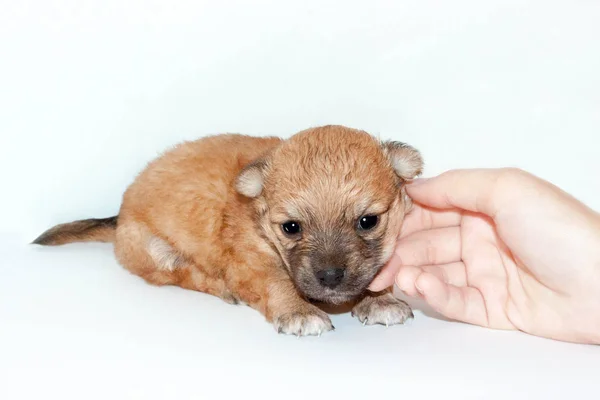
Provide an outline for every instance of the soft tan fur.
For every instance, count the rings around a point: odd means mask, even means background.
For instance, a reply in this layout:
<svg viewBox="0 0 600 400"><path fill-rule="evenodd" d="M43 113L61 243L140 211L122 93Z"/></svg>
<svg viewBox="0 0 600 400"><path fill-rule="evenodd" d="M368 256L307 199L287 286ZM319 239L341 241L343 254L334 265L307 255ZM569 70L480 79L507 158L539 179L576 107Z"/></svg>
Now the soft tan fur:
<svg viewBox="0 0 600 400"><path fill-rule="evenodd" d="M325 126L300 132L287 140L271 137L261 138L232 134L217 135L181 144L150 163L125 192L118 218L80 221L55 227L41 235L34 243L52 245L91 240L114 241L116 257L125 268L154 285L174 285L215 295L231 303L243 302L262 313L279 332L298 335L318 335L333 328L327 315L307 299L338 303L359 299L353 313L364 323L400 324L412 316L409 306L387 293L366 293L367 285L391 255L406 211L410 204L403 190L403 183L421 173L422 161L418 152L405 144L379 141L365 132L339 126ZM324 287L315 276L320 269L340 266L345 272L343 282L336 288ZM357 229L357 221L364 215L379 215L378 226L368 231ZM288 221L301 221L302 233L293 237L285 234L281 226Z"/></svg>

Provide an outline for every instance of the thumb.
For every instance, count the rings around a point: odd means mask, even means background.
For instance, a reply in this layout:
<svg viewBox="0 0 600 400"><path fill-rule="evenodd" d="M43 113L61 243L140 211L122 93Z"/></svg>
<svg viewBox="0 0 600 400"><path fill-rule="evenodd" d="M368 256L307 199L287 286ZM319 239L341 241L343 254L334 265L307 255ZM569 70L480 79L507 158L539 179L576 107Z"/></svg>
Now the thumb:
<svg viewBox="0 0 600 400"><path fill-rule="evenodd" d="M415 201L423 205L439 209L456 208L481 213L494 217L502 205L519 193L519 187L508 187L504 178L510 175L516 175L513 169L466 169L462 170L450 170L434 178L416 180L406 186L407 193Z"/></svg>

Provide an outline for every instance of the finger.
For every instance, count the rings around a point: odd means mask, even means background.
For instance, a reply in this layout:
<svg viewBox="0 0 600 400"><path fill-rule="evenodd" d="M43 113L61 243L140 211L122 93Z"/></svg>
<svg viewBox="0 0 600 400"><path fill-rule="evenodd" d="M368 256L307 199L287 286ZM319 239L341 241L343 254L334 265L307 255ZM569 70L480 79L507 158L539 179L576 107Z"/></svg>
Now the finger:
<svg viewBox="0 0 600 400"><path fill-rule="evenodd" d="M500 205L505 203L508 198L514 197L518 189L513 187L508 190L499 190L499 186L503 184L501 178L510 175L509 169L472 169L470 170L451 170L431 179L418 180L406 186L407 194L417 202L433 208L446 209L458 208L486 214L493 217L497 212Z"/></svg>
<svg viewBox="0 0 600 400"><path fill-rule="evenodd" d="M396 259L394 262L400 265L411 265L415 266L443 264L460 261L461 257L461 243L460 228L456 226L454 227L441 228L417 232L398 241L394 257Z"/></svg>
<svg viewBox="0 0 600 400"><path fill-rule="evenodd" d="M399 238L405 237L415 232L430 229L455 226L459 225L462 217L460 210L434 209L417 203L413 203L413 208L409 214L407 214L403 222Z"/></svg>
<svg viewBox="0 0 600 400"><path fill-rule="evenodd" d="M471 287L458 287L444 283L436 276L430 273L425 272L416 279L416 288L428 304L435 310L441 314L449 318L481 326L488 326L487 312L484 299L480 291Z"/></svg>
<svg viewBox="0 0 600 400"><path fill-rule="evenodd" d="M400 266L396 261L394 257L382 268L382 269L376 276L372 281L368 287L368 290L376 292L383 290L393 285L396 275Z"/></svg>
<svg viewBox="0 0 600 400"><path fill-rule="evenodd" d="M399 240L395 252L390 259L370 284L369 290L377 291L382 290L392 285L401 266L416 266L438 264L445 264L460 261L460 253L461 243L459 227L450 227L418 232Z"/></svg>
<svg viewBox="0 0 600 400"><path fill-rule="evenodd" d="M402 266L399 270L395 280L396 284L401 291L407 295L413 297L421 297L420 293L416 288L415 284L419 276L425 272L435 275L439 279L444 283L459 287L466 286L467 282L466 275L466 268L463 262L456 262L443 265L429 265L420 267L410 266Z"/></svg>
<svg viewBox="0 0 600 400"><path fill-rule="evenodd" d="M402 266L399 270L397 276L396 274L395 282L397 286L402 292L411 297L420 297L420 294L415 287L415 283L418 277L423 273L423 269L421 267L413 266ZM443 276L439 278L443 280Z"/></svg>

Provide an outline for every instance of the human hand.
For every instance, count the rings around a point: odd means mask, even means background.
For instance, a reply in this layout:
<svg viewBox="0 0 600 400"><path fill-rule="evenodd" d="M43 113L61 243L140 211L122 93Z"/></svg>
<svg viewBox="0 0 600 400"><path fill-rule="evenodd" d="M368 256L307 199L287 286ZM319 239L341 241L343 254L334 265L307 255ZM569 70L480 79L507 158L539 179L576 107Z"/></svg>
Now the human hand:
<svg viewBox="0 0 600 400"><path fill-rule="evenodd" d="M408 296L421 297L440 314L455 320L497 329L517 329L531 334L563 341L600 344L600 215L555 186L524 171L513 169L452 170L434 178L416 181L405 188L415 203L414 208L406 217L394 256L371 284L370 290L381 290L395 283Z"/></svg>

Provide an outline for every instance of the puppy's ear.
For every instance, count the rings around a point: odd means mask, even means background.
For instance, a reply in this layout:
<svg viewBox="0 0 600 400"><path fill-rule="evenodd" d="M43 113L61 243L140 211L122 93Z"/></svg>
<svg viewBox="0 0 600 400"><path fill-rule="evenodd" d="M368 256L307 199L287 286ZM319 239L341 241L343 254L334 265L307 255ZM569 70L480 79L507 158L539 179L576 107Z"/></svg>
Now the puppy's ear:
<svg viewBox="0 0 600 400"><path fill-rule="evenodd" d="M247 197L254 198L258 197L262 192L264 184L265 176L268 166L268 161L264 157L251 163L244 167L237 177L235 184L235 188L238 193Z"/></svg>
<svg viewBox="0 0 600 400"><path fill-rule="evenodd" d="M404 180L410 180L415 178L422 173L423 165L423 160L419 151L404 143L395 141L387 141L382 143L382 147L384 152L390 161L397 175Z"/></svg>

